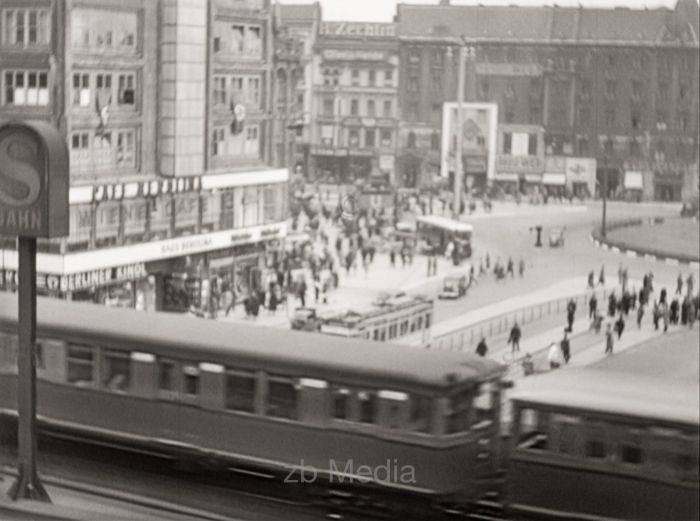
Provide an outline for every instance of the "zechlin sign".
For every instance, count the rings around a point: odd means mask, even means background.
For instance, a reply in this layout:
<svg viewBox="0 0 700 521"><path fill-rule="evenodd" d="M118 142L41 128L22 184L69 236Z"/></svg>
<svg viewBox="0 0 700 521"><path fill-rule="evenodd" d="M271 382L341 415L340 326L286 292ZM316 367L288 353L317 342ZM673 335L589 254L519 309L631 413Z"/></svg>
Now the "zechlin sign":
<svg viewBox="0 0 700 521"><path fill-rule="evenodd" d="M69 183L68 174L69 168L67 147L64 140L55 128L44 122L12 122L0 127L0 235L42 238L60 237L68 235L68 199Z"/></svg>

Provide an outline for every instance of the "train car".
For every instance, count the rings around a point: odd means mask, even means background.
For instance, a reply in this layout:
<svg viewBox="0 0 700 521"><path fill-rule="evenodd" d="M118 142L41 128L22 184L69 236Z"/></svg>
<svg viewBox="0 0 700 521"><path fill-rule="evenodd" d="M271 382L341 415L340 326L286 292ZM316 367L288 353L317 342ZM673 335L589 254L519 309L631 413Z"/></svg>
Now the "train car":
<svg viewBox="0 0 700 521"><path fill-rule="evenodd" d="M512 396L512 445L510 453L506 511L509 519L606 520L627 520L670 521L697 520L700 513L698 494L700 387L698 383L697 335L691 331L692 338L685 351L667 336L655 345L644 346L611 358L590 368L558 371L539 377L530 377L522 381ZM679 364L679 369L661 367L670 364Z"/></svg>
<svg viewBox="0 0 700 521"><path fill-rule="evenodd" d="M469 501L493 475L491 451L497 450L503 367L490 360L463 354L414 350L363 340L351 340L310 333L262 328L39 298L37 335L38 421L42 433L113 445L267 475L299 483L302 474L315 495L338 489L348 490L351 498L357 489L402 499L381 503L389 510ZM16 417L16 295L0 294L0 418Z"/></svg>

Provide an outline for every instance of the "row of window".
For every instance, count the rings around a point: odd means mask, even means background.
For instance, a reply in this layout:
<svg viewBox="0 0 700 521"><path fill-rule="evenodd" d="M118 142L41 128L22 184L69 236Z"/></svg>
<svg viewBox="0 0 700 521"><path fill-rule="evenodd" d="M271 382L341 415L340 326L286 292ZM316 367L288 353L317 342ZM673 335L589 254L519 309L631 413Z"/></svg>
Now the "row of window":
<svg viewBox="0 0 700 521"><path fill-rule="evenodd" d="M361 105L361 100L357 99L350 99L347 114L343 109L343 103L333 97L325 97L322 101L322 116L332 117L338 115L360 116L375 117L394 117L394 102L390 99L367 99Z"/></svg>
<svg viewBox="0 0 700 521"><path fill-rule="evenodd" d="M73 8L71 12L71 40L73 49L88 51L92 53L104 53L135 54L137 50L138 26L138 16L136 11L96 9L86 8Z"/></svg>
<svg viewBox="0 0 700 521"><path fill-rule="evenodd" d="M215 75L213 81L213 102L215 106L230 108L232 104L242 103L254 107L260 107L262 96L262 79L260 75Z"/></svg>
<svg viewBox="0 0 700 521"><path fill-rule="evenodd" d="M351 86L376 87L394 87L394 69L379 70L375 69L362 70L354 68L350 70L350 79L349 83ZM323 80L323 84L327 86L337 86L341 84L348 85L347 81L341 81L341 76L346 72L338 69L324 68L322 72Z"/></svg>
<svg viewBox="0 0 700 521"><path fill-rule="evenodd" d="M383 148L390 148L393 144L393 131L389 129L383 129L379 130L368 128L361 128L348 128L348 146L351 148L356 148L360 147L373 148L379 146ZM364 140L360 139L364 136Z"/></svg>
<svg viewBox="0 0 700 521"><path fill-rule="evenodd" d="M25 47L46 46L50 43L50 14L48 9L38 9L12 8L2 10L2 41L4 45Z"/></svg>
<svg viewBox="0 0 700 521"><path fill-rule="evenodd" d="M135 107L137 97L138 75L134 72L125 72L83 71L72 73L72 90L71 101L73 106L100 110L106 106L110 105L114 107Z"/></svg>
<svg viewBox="0 0 700 521"><path fill-rule="evenodd" d="M529 452L534 452L572 458L582 458L590 461L608 464L618 464L630 468L637 468L646 466L665 467L684 481L698 481L698 435L687 435L675 429L667 429L655 427L640 428L619 424L614 425L594 422L589 418L571 414L548 412L530 408L523 408L519 413L518 449Z"/></svg>
<svg viewBox="0 0 700 521"><path fill-rule="evenodd" d="M403 336L425 330L429 331L431 326L431 313L413 315L413 316L397 319L389 323L385 323L380 326L368 326L364 333L365 338L377 341L390 341Z"/></svg>
<svg viewBox="0 0 700 521"><path fill-rule="evenodd" d="M235 367L224 367L218 364L201 363L165 358L156 358L149 354L95 348L88 345L71 343L66 346L66 382L79 387L98 388L115 393L124 394L135 392L133 361L155 363L157 367L157 392L160 399L189 401L194 404L205 394L210 399L213 392L202 384L202 373L224 374L223 407L232 412L254 414L290 420L301 420L301 389L326 389L329 397L327 416L336 420L370 425L380 423L384 427L418 433L431 434L433 425L433 397L374 388L362 388L310 378L301 378ZM480 422L492 420L494 397L491 384L483 384L477 395L472 390L462 391L446 397L444 416L444 434L454 434L467 431ZM41 375L45 368L46 350L60 344L53 341L39 340L37 348L37 366Z"/></svg>
<svg viewBox="0 0 700 521"><path fill-rule="evenodd" d="M263 58L262 29L261 25L241 24L236 23L234 24L222 21L216 21L214 25L214 30L213 51L216 53L230 53L240 57Z"/></svg>
<svg viewBox="0 0 700 521"><path fill-rule="evenodd" d="M239 133L234 132L233 126L221 127L214 128L212 135L212 156L217 157L233 157L260 158L260 127L258 124L246 123L242 131Z"/></svg>
<svg viewBox="0 0 700 521"><path fill-rule="evenodd" d="M133 129L111 129L107 130L84 130L72 132L69 141L71 171L76 173L97 171L118 168L136 169L137 163L137 131Z"/></svg>
<svg viewBox="0 0 700 521"><path fill-rule="evenodd" d="M164 239L176 236L276 223L284 220L284 187L280 184L269 185L244 187L209 193L187 192L172 195L166 194L148 198L143 197L118 201L104 201L96 204L70 205L70 227L68 241L68 250L77 250Z"/></svg>
<svg viewBox="0 0 700 521"><path fill-rule="evenodd" d="M3 94L2 105L27 106L48 106L49 102L48 72L37 70L5 70L2 76L3 80Z"/></svg>

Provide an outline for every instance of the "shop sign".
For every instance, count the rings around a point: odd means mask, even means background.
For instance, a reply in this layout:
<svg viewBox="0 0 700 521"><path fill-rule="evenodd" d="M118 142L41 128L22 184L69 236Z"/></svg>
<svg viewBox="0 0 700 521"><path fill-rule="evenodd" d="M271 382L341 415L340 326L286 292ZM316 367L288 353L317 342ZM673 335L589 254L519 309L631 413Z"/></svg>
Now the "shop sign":
<svg viewBox="0 0 700 521"><path fill-rule="evenodd" d="M379 159L379 169L384 170L390 171L394 169L395 163L395 156L391 155L381 155Z"/></svg>
<svg viewBox="0 0 700 521"><path fill-rule="evenodd" d="M486 173L487 169L487 157L466 157L466 173Z"/></svg>
<svg viewBox="0 0 700 521"><path fill-rule="evenodd" d="M277 237L280 235L281 229L276 227L277 228L273 228L267 229L262 230L260 234L262 238L266 239L272 237Z"/></svg>
<svg viewBox="0 0 700 521"><path fill-rule="evenodd" d="M325 36L344 36L371 37L396 37L396 25L392 23L373 23L351 22L321 22L319 33Z"/></svg>
<svg viewBox="0 0 700 521"><path fill-rule="evenodd" d="M374 127L377 125L377 121L375 118L369 117L364 117L366 118L362 118L362 125L366 127Z"/></svg>
<svg viewBox="0 0 700 521"><path fill-rule="evenodd" d="M235 244L243 242L251 241L253 239L253 235L250 233L239 233L235 234L231 234L230 239L231 243Z"/></svg>
<svg viewBox="0 0 700 521"><path fill-rule="evenodd" d="M567 158L563 156L545 156L545 165L544 170L549 173L558 174L562 174L566 172L566 162Z"/></svg>
<svg viewBox="0 0 700 521"><path fill-rule="evenodd" d="M315 155L325 156L329 156L344 157L348 155L348 150L344 148L339 148L321 147L315 146L311 148L311 153Z"/></svg>
<svg viewBox="0 0 700 521"><path fill-rule="evenodd" d="M144 278L148 275L144 263L133 264L61 276L51 275L46 275L46 287L51 290L72 291L77 291L124 282L132 281Z"/></svg>
<svg viewBox="0 0 700 521"><path fill-rule="evenodd" d="M69 163L67 146L63 137L54 127L44 122L11 122L0 127L0 235L40 238L49 238L65 236L69 234Z"/></svg>
<svg viewBox="0 0 700 521"><path fill-rule="evenodd" d="M122 204L122 217L124 225L124 235L134 235L145 232L147 219L148 205L147 201L144 199L136 199L129 201L124 201Z"/></svg>
<svg viewBox="0 0 700 521"><path fill-rule="evenodd" d="M496 169L500 172L525 173L542 173L544 169L544 163L541 157L535 156L524 156L496 155Z"/></svg>
<svg viewBox="0 0 700 521"><path fill-rule="evenodd" d="M387 56L384 52L374 51L352 50L328 49L323 51L323 59L330 61L386 61Z"/></svg>
<svg viewBox="0 0 700 521"><path fill-rule="evenodd" d="M6 269L2 270L2 274L5 286L12 285L16 287L19 283L17 272L16 270ZM38 272L36 278L37 288L47 288L47 275L39 273Z"/></svg>
<svg viewBox="0 0 700 521"><path fill-rule="evenodd" d="M193 252L208 248L212 246L212 238L204 235L199 237L192 237L171 241L167 241L161 245L161 253L164 255L174 256Z"/></svg>
<svg viewBox="0 0 700 521"><path fill-rule="evenodd" d="M195 226L199 218L199 196L196 192L195 194L182 194L176 195L170 204L174 210L175 216L176 227Z"/></svg>
<svg viewBox="0 0 700 521"><path fill-rule="evenodd" d="M570 157L566 159L566 174L568 182L588 182L595 179L596 175L596 159L592 158L580 158Z"/></svg>
<svg viewBox="0 0 700 521"><path fill-rule="evenodd" d="M541 76L543 71L541 64L519 64L497 63L476 63L476 73L482 75L505 76Z"/></svg>

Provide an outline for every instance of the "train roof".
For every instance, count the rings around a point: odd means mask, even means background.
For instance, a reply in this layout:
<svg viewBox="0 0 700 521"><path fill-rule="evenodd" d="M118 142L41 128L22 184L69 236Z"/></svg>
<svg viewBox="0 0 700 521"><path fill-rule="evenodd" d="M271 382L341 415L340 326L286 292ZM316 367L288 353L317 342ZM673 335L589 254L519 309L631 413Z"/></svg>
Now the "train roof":
<svg viewBox="0 0 700 521"><path fill-rule="evenodd" d="M123 347L162 356L189 357L201 362L210 362L235 365L242 368L264 368L270 371L368 385L384 385L411 391L450 387L463 383L477 382L502 373L504 367L493 361L467 354L419 349L358 339L347 339L320 334L220 322L181 315L109 308L93 304L73 303L55 299L38 297L38 337L55 335L84 342L99 341L101 345ZM0 297L0 322L7 324L17 321L16 294L2 293Z"/></svg>
<svg viewBox="0 0 700 521"><path fill-rule="evenodd" d="M473 232L473 225L445 217L434 215L427 215L423 216L417 216L415 221L429 225L455 232Z"/></svg>
<svg viewBox="0 0 700 521"><path fill-rule="evenodd" d="M700 389L698 359L698 341L697 332L691 330L654 339L585 368L559 370L540 376L528 377L519 382L511 397L517 401L631 417L653 419L696 426L700 424Z"/></svg>

